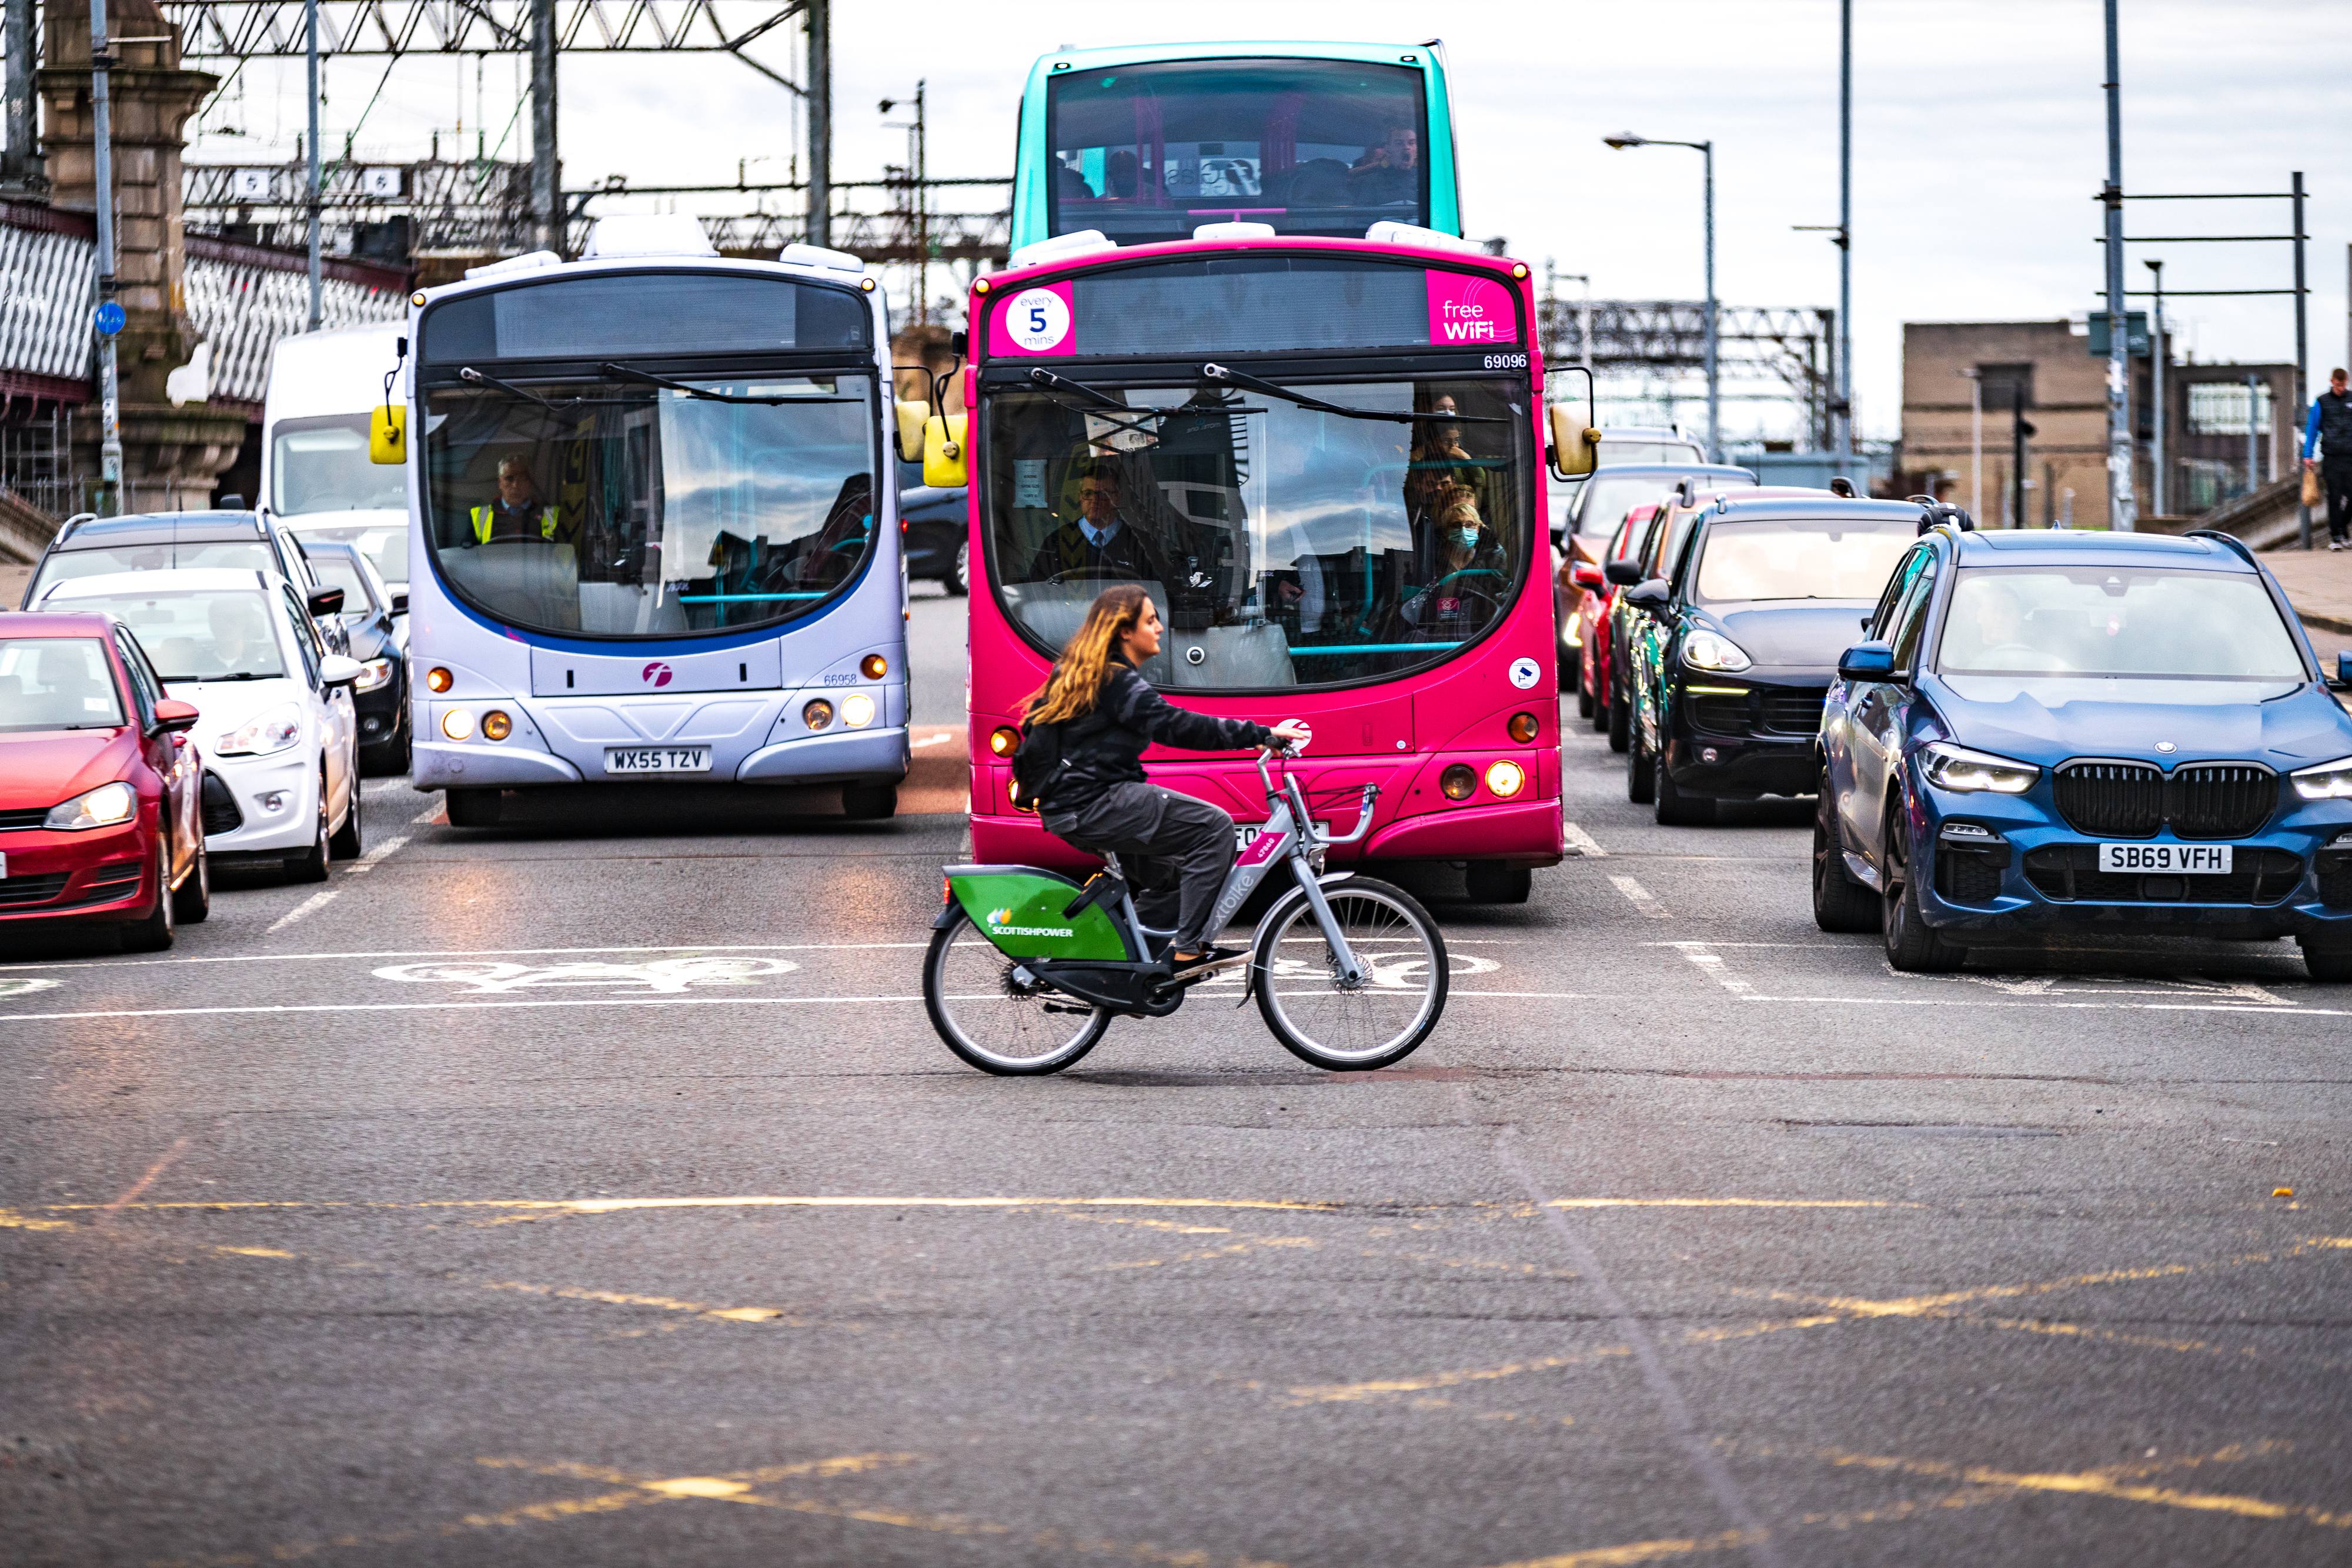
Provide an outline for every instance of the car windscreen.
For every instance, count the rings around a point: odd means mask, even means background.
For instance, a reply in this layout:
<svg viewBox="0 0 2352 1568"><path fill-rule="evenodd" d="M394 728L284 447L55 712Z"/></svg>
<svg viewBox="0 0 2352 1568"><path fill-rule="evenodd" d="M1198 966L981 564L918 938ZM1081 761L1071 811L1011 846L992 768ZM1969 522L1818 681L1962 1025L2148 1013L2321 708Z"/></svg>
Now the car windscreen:
<svg viewBox="0 0 2352 1568"><path fill-rule="evenodd" d="M1656 440L1604 436L1598 445L1596 460L1599 465L1702 465L1706 460L1696 444L1676 440ZM1719 484L1725 482L1718 479L1711 482Z"/></svg>
<svg viewBox="0 0 2352 1568"><path fill-rule="evenodd" d="M49 555L42 564L31 591L31 601L36 601L56 583L85 578L179 568L215 568L278 572L279 564L267 541L257 538L239 540L199 541L114 546L58 551Z"/></svg>
<svg viewBox="0 0 2352 1568"><path fill-rule="evenodd" d="M335 551L319 550L307 554L312 571L321 588L340 589L345 593L342 613L363 613L371 610L372 599L362 575L350 557Z"/></svg>
<svg viewBox="0 0 2352 1568"><path fill-rule="evenodd" d="M2299 647L2263 582L2252 574L2144 567L1963 568L1955 580L1934 667L1942 674L2299 682L2308 678Z"/></svg>
<svg viewBox="0 0 2352 1568"><path fill-rule="evenodd" d="M1497 381L1406 380L1314 384L1295 390L1340 407L1402 413L1450 410L1497 423L1381 422L1318 412L1276 397L1160 388L1118 389L1089 378L1138 412L1095 408L1076 398L1013 392L991 399L986 431L992 577L1004 612L1045 649L1056 654L1096 596L1113 581L1141 581L1170 626L1162 652L1143 668L1156 685L1202 690L1337 685L1390 676L1439 661L1495 625L1517 594L1528 560L1532 505L1524 385Z"/></svg>
<svg viewBox="0 0 2352 1568"><path fill-rule="evenodd" d="M120 727L125 723L120 694L101 641L88 637L23 638L0 641L0 733Z"/></svg>
<svg viewBox="0 0 2352 1568"><path fill-rule="evenodd" d="M345 526L299 528L290 529L300 542L327 541L352 543L367 557L380 577L398 591L409 580L408 548L409 533L405 524L391 526ZM320 558L311 555L314 563Z"/></svg>
<svg viewBox="0 0 2352 1568"><path fill-rule="evenodd" d="M1720 519L1711 526L1702 542L1694 597L1701 602L1805 600L1875 601L1918 531L1916 517L1874 518Z"/></svg>
<svg viewBox="0 0 2352 1568"><path fill-rule="evenodd" d="M357 510L404 510L407 505L405 465L375 465L369 456L370 414L359 413L280 420L272 431L271 507L279 517Z"/></svg>
<svg viewBox="0 0 2352 1568"><path fill-rule="evenodd" d="M1643 476L1612 476L1603 468L1586 480L1578 514L1579 532L1604 539L1617 528L1627 512L1636 506L1662 502L1674 491L1675 478L1654 474ZM1702 488L1735 489L1750 486L1751 481L1708 477Z"/></svg>
<svg viewBox="0 0 2352 1568"><path fill-rule="evenodd" d="M162 679L168 683L272 678L285 674L282 654L269 627L269 601L262 591L255 590L184 591L143 594L133 591L78 597L50 603L47 609L110 612L131 629Z"/></svg>
<svg viewBox="0 0 2352 1568"><path fill-rule="evenodd" d="M546 397L545 402L493 388L435 390L429 399L425 511L428 540L444 578L459 597L499 622L530 630L602 636L681 637L772 623L808 613L856 577L876 543L874 383L869 377L693 377L691 387L751 402L719 402L634 382L517 383Z"/></svg>
<svg viewBox="0 0 2352 1568"><path fill-rule="evenodd" d="M1428 118L1418 68L1339 61L1269 57L1155 63L1058 74L1048 84L1046 123L1049 226L1054 235L1097 229L1122 245L1190 238L1197 225L1236 220L1267 223L1285 234L1361 235L1373 222L1427 223L1428 179L1420 133Z"/></svg>

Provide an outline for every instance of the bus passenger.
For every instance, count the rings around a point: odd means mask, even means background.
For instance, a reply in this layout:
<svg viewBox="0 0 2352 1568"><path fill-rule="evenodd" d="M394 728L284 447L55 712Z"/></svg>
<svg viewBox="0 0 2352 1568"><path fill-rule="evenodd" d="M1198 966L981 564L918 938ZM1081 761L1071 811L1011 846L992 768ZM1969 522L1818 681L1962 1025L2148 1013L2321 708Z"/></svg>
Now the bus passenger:
<svg viewBox="0 0 2352 1568"><path fill-rule="evenodd" d="M1139 758L1154 742L1192 750L1224 750L1307 740L1307 732L1288 723L1271 728L1248 720L1204 716L1168 704L1137 671L1160 651L1162 625L1157 608L1139 585L1120 584L1102 591L1053 666L1047 681L1024 705L1027 727L1055 727L1060 768L1041 790L1037 807L1045 829L1083 851L1178 862L1180 910L1169 960L1176 972L1234 955L1209 946L1207 924L1234 853L1235 830L1231 815L1208 801L1149 783Z"/></svg>
<svg viewBox="0 0 2352 1568"><path fill-rule="evenodd" d="M1366 204L1383 204L1413 201L1420 193L1418 127L1410 121L1397 121L1385 127L1381 143L1369 149L1349 170L1349 182L1354 201Z"/></svg>
<svg viewBox="0 0 2352 1568"><path fill-rule="evenodd" d="M1481 517L1474 496L1466 487L1456 486L1447 489L1437 507L1438 530L1435 580L1400 606L1401 617L1422 632L1468 633L1486 626L1499 612L1508 576L1507 565L1496 541Z"/></svg>
<svg viewBox="0 0 2352 1568"><path fill-rule="evenodd" d="M488 505L471 507L469 517L475 543L483 544L512 539L537 539L553 543L558 539L559 512L556 505L543 501L526 462L517 455L501 459L497 469L497 495Z"/></svg>
<svg viewBox="0 0 2352 1568"><path fill-rule="evenodd" d="M1032 559L1029 580L1052 581L1073 578L1105 578L1168 582L1168 574L1151 544L1123 517L1120 507L1120 483L1116 472L1107 466L1082 470L1078 486L1079 518L1065 523L1046 538Z"/></svg>

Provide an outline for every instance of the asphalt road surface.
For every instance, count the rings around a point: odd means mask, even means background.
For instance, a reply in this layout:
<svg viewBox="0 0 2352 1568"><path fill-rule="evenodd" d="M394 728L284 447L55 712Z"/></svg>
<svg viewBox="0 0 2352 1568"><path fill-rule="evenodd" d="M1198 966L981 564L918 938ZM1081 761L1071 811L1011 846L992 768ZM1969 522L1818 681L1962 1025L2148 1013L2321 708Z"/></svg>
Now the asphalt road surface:
<svg viewBox="0 0 2352 1568"><path fill-rule="evenodd" d="M1920 979L1890 973L1870 938L1822 936L1808 916L1803 810L1756 808L1713 830L1661 830L1624 801L1617 758L1572 727L1567 808L1588 853L1538 876L1525 907L1474 908L1444 869L1419 876L1456 959L1444 1023L1401 1069L1354 1078L1307 1071L1213 991L1164 1022L1121 1021L1078 1070L1049 1081L995 1081L961 1068L930 1036L916 963L963 824L948 814L872 824L678 797L626 810L549 806L498 831L454 831L402 779L371 785L371 854L321 889L249 883L161 957L59 946L0 966L0 1562L37 1563L1432 1564L2340 1563L2352 1557L2352 1251L2345 1136L2352 993L2307 984L2291 946L2079 951L2032 968ZM919 717L954 721L961 601L918 605Z"/></svg>

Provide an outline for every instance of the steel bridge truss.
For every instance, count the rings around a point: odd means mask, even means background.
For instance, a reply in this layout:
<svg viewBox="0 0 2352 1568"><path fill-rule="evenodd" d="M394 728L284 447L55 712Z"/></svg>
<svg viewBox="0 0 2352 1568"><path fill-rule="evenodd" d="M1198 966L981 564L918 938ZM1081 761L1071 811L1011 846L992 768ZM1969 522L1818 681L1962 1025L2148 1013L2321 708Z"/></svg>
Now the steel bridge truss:
<svg viewBox="0 0 2352 1568"><path fill-rule="evenodd" d="M1835 311L1823 308L1761 308L1717 305L1718 371L1726 402L1783 402L1800 413L1807 437L1824 449L1832 444L1831 348L1834 337ZM1675 402L1703 402L1704 387L1695 385L1706 364L1706 308L1703 300L1645 301L1597 299L1591 302L1591 358L1601 397L1654 399L1670 388ZM1582 362L1581 301L1554 297L1538 302L1539 338L1548 365Z"/></svg>

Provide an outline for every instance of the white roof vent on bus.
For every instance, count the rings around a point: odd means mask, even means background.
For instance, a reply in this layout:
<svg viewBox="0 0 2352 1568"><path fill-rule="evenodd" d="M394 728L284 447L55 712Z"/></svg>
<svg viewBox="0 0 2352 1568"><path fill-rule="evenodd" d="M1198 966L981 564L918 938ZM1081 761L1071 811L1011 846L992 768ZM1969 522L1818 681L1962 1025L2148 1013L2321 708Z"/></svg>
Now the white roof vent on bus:
<svg viewBox="0 0 2352 1568"><path fill-rule="evenodd" d="M1014 250L1009 259L1009 267L1014 270L1117 249L1117 245L1099 230L1089 229L1072 232L1033 243Z"/></svg>
<svg viewBox="0 0 2352 1568"><path fill-rule="evenodd" d="M552 251L540 250L478 267L467 268L464 277L469 280L501 277L561 266L562 258Z"/></svg>
<svg viewBox="0 0 2352 1568"><path fill-rule="evenodd" d="M865 272L866 265L861 257L846 252L795 242L783 246L778 258L782 263L857 273Z"/></svg>
<svg viewBox="0 0 2352 1568"><path fill-rule="evenodd" d="M597 219L593 225L581 259L591 261L647 256L715 257L719 255L692 214L676 214L613 215Z"/></svg>
<svg viewBox="0 0 2352 1568"><path fill-rule="evenodd" d="M1368 243L1405 246L1484 256L1489 253L1481 243L1430 228L1384 219L1371 225L1364 236Z"/></svg>
<svg viewBox="0 0 2352 1568"><path fill-rule="evenodd" d="M1270 224L1243 221L1231 221L1197 225L1192 231L1193 240L1231 240L1276 237L1277 229Z"/></svg>

